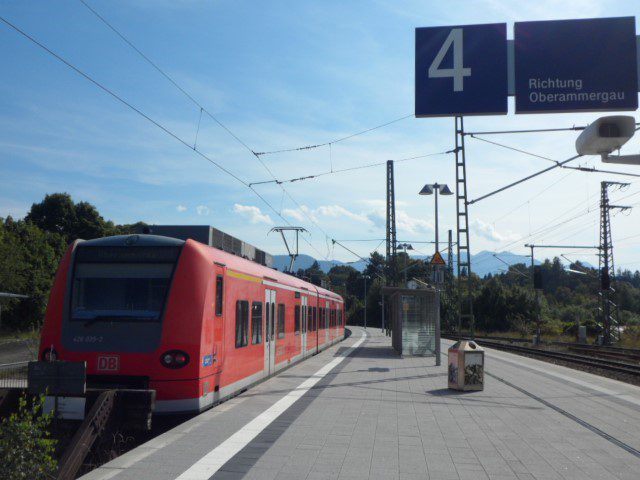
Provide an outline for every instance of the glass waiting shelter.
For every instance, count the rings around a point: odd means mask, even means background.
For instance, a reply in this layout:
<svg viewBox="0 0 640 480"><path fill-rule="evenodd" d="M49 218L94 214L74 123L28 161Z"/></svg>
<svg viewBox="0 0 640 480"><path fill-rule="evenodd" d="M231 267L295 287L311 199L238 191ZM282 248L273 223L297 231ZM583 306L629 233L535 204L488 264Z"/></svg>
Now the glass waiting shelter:
<svg viewBox="0 0 640 480"><path fill-rule="evenodd" d="M436 365L440 365L440 306L439 293L436 289L430 288L413 289L407 288L385 287L383 293L389 297L389 309L392 334L392 347L402 356L435 356Z"/></svg>

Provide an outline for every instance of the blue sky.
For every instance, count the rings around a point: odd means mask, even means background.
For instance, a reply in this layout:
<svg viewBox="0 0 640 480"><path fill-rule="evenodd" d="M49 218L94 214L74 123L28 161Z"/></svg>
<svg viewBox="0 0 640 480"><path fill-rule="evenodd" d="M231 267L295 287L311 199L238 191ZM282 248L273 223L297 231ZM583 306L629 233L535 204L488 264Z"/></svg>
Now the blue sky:
<svg viewBox="0 0 640 480"><path fill-rule="evenodd" d="M325 1L321 2L175 1L86 1L90 4L256 152L323 143L414 113L414 28L421 26L505 22L510 37L514 21L637 15L640 3L628 1L521 2L501 1ZM373 240L344 243L364 256L384 237L385 167L358 170L285 185L286 193L273 184L254 187L276 211L271 210L257 195L6 27L0 24L0 56L4 59L0 84L0 214L21 217L46 193L62 191L95 204L105 217L121 224L143 220L150 223L210 224L274 253L285 253L280 240L268 230L287 221L310 230L300 252L347 261L357 260L351 253L330 245L326 238ZM19 2L0 0L0 14L191 144L195 139L200 110L76 0ZM616 178L559 169L471 207L472 253L485 249L524 252L524 242L598 244L598 216L597 205L600 180ZM278 179L449 150L453 145L453 119L407 119L329 147L262 157ZM433 240L433 198L416 196L424 183L447 182L453 187L455 171L451 154L398 163L396 167L398 234L402 240ZM470 197L474 197L547 166L547 162L471 140L467 141ZM206 116L201 120L197 147L246 182L271 179L268 173L244 147ZM514 115L512 100L508 116L467 118L466 130L505 129L581 125L593 121L599 114ZM502 142L560 160L574 154L575 132L497 137ZM613 217L616 264L639 269L638 205L629 215ZM441 242L455 222L455 204L451 197L441 199ZM624 204L640 202L640 182L635 182L625 191L612 194ZM622 153L637 153L639 140L630 141ZM569 257L597 263L595 256L577 256L575 251ZM565 220L569 221L547 232L535 232ZM599 159L587 158L579 163L599 166ZM416 244L421 253L432 253L432 247ZM570 252L549 250L548 256Z"/></svg>

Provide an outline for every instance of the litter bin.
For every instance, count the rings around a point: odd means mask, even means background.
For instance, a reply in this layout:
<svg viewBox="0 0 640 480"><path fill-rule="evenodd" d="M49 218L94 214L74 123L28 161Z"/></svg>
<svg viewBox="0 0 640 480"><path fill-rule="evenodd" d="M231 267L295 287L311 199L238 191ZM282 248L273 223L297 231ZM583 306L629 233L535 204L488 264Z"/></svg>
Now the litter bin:
<svg viewBox="0 0 640 480"><path fill-rule="evenodd" d="M478 390L483 390L484 384L484 350L473 341L465 340L456 343L448 349L448 388L465 391Z"/></svg>

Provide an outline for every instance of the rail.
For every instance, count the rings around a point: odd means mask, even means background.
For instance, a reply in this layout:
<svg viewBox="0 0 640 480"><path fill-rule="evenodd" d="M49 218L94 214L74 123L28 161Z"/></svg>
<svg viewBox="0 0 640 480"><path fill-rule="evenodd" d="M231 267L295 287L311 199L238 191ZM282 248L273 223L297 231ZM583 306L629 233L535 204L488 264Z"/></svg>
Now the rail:
<svg viewBox="0 0 640 480"><path fill-rule="evenodd" d="M27 388L28 361L23 361L21 362L17 362L0 364L0 389L13 388Z"/></svg>
<svg viewBox="0 0 640 480"><path fill-rule="evenodd" d="M532 347L526 347L500 341L487 340L482 337L476 337L475 341L482 346L529 355L538 356L555 359L578 365L601 369L635 376L640 376L640 365L632 363L600 358L594 358L593 356L579 355L572 353L561 352ZM448 338L455 339L460 338L453 335L447 335ZM502 340L509 341L509 339L500 339ZM569 344L573 346L579 344ZM559 342L549 342L552 343L561 343Z"/></svg>

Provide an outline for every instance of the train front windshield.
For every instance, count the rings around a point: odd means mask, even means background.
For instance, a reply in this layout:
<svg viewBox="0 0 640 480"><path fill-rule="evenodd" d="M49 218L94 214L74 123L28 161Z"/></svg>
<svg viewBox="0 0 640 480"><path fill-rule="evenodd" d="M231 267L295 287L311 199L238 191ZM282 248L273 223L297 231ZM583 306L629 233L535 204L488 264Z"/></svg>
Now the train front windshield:
<svg viewBox="0 0 640 480"><path fill-rule="evenodd" d="M90 321L106 320L111 321L125 320L142 321L159 321L169 287L173 264L118 263L81 263L76 266L73 284L71 315L71 320Z"/></svg>
<svg viewBox="0 0 640 480"><path fill-rule="evenodd" d="M172 278L182 247L172 246L87 246L80 244L76 250L63 331L63 342L70 351L107 351L146 352L155 350L160 341L164 311L169 295Z"/></svg>

